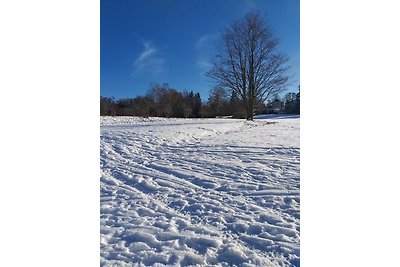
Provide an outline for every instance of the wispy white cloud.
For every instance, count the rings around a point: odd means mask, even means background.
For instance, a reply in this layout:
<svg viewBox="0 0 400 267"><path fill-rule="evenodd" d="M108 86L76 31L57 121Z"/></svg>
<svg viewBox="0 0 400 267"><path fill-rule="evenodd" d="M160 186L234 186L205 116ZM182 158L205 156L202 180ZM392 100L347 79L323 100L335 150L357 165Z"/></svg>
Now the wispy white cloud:
<svg viewBox="0 0 400 267"><path fill-rule="evenodd" d="M202 58L197 58L196 63L196 67L197 67L201 70L201 74L203 74L209 70L211 68L212 64L210 61L210 60Z"/></svg>
<svg viewBox="0 0 400 267"><path fill-rule="evenodd" d="M133 73L145 72L155 74L157 74L165 71L165 60L161 56L158 49L151 43L151 42L147 41L142 43L143 45L143 50L137 57L133 64L134 68Z"/></svg>
<svg viewBox="0 0 400 267"><path fill-rule="evenodd" d="M195 66L200 69L200 75L202 75L210 69L212 65L211 58L214 51L214 44L216 40L217 36L217 34L206 34L201 36L197 40L195 44L196 52L197 50L196 61Z"/></svg>
<svg viewBox="0 0 400 267"><path fill-rule="evenodd" d="M153 47L151 46L150 42L147 42L143 44L144 46L144 51L140 54L138 58L135 62L135 63L139 63L149 57L157 52L157 50Z"/></svg>
<svg viewBox="0 0 400 267"><path fill-rule="evenodd" d="M203 35L197 40L195 45L197 49L201 49L203 46L207 45L208 42L212 39L214 35L212 34L207 34Z"/></svg>

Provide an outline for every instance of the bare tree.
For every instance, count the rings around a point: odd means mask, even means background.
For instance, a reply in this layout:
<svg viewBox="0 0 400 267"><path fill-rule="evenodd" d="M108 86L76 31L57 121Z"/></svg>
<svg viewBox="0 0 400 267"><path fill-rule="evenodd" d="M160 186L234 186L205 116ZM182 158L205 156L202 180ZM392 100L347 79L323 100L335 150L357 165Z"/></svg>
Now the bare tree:
<svg viewBox="0 0 400 267"><path fill-rule="evenodd" d="M264 102L272 96L284 90L289 80L286 72L288 68L286 65L288 58L276 51L279 40L273 36L272 32L267 26L258 12L250 12L245 16L244 20L235 22L225 28L221 35L221 44L217 58L207 75L217 81L218 85L235 92L242 102L246 111L246 120L253 120L254 108L256 101Z"/></svg>
<svg viewBox="0 0 400 267"><path fill-rule="evenodd" d="M210 90L209 94L208 103L210 110L210 115L213 116L224 116L229 115L230 111L229 104L228 96L227 93L223 87L219 87L217 86Z"/></svg>

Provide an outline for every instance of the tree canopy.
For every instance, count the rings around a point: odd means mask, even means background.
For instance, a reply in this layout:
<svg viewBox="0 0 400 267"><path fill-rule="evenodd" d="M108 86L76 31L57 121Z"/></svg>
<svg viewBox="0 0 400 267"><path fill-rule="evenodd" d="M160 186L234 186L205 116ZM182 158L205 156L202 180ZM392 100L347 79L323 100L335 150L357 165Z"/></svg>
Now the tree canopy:
<svg viewBox="0 0 400 267"><path fill-rule="evenodd" d="M237 21L226 27L221 34L221 42L216 60L207 75L216 81L218 86L224 87L233 92L240 98L246 111L246 119L253 120L254 108L257 101L262 103L272 96L284 90L289 80L286 74L288 58L277 50L279 40L275 37L258 12L249 12L243 20Z"/></svg>

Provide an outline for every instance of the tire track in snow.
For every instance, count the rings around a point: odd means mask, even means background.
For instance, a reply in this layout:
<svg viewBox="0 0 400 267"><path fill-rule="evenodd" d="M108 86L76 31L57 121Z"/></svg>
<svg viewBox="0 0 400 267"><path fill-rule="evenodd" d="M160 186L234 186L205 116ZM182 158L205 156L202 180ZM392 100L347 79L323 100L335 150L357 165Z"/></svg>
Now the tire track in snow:
<svg viewBox="0 0 400 267"><path fill-rule="evenodd" d="M204 135L200 138L189 134L184 136L185 124L181 124L184 128L177 132L186 138L181 144L175 140L151 135L144 131L137 133L135 128L125 127L103 129L101 140L101 167L108 175L102 177L104 193L111 191L115 197L110 199L106 193L102 197L102 206L109 205L110 200L120 204L119 213L112 209L104 209L107 218L116 225L125 229L124 233L130 229L138 229L145 224L149 235L139 237L134 233L129 235L134 242L117 243L124 241L124 235L120 232L103 244L103 251L124 251L124 253L106 253L101 257L104 265L117 261L139 262L145 260L149 263L180 264L194 262L218 265L220 261L227 260L225 256L229 254L236 255L236 263L270 263L297 264L299 255L299 219L296 214L299 210L299 148L275 148L243 146L213 143L213 139L226 135L225 139L229 140L229 134L237 134L241 129L250 130L238 124L234 126L240 130L214 131L212 136ZM171 240L160 242L161 234L169 229ZM150 252L153 247L166 257L156 259ZM216 238L222 240L222 244L209 241ZM103 220L102 228L106 228L107 220ZM170 125L172 132L177 125ZM115 224L116 219L123 223ZM203 262L196 255L202 256Z"/></svg>

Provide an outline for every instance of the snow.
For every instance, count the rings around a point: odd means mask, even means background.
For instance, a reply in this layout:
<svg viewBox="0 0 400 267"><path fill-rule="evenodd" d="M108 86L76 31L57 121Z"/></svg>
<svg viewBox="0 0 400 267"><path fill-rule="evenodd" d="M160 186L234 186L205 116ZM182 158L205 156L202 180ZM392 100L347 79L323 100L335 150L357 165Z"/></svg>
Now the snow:
<svg viewBox="0 0 400 267"><path fill-rule="evenodd" d="M257 116L254 122L231 119L180 119L121 117L102 117L100 157L101 163L101 240L101 266L108 266L300 266L300 185L299 116Z"/></svg>

